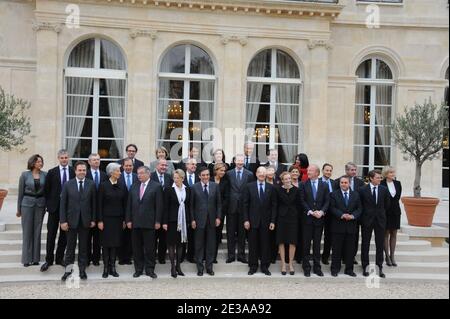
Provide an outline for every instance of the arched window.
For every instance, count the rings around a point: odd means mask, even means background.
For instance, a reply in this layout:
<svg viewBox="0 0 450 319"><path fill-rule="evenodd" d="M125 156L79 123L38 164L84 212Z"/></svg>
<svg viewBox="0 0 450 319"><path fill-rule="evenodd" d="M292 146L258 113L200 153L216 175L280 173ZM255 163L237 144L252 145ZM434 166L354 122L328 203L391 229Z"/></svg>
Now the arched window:
<svg viewBox="0 0 450 319"><path fill-rule="evenodd" d="M394 83L392 72L388 65L383 61L377 58L369 58L360 64L356 72L357 77L356 92L355 118L354 125L354 161L358 166L358 176L367 176L368 171L376 168L380 169L391 162L391 136L392 110L394 98Z"/></svg>
<svg viewBox="0 0 450 319"><path fill-rule="evenodd" d="M445 89L444 98L445 103L447 111L447 119L445 129L443 145L443 152L442 175L442 187L447 188L449 187L449 123L448 119L449 103L449 68L447 68L445 75L445 79L447 80L447 84Z"/></svg>
<svg viewBox="0 0 450 319"><path fill-rule="evenodd" d="M108 40L97 38L91 38L78 43L70 53L65 70L65 102L66 106L65 137L65 144L68 151L73 160L86 160L91 153L100 153L103 168L108 162L123 157L124 145L126 93L126 66L125 60L119 48Z"/></svg>
<svg viewBox="0 0 450 319"><path fill-rule="evenodd" d="M203 139L202 133L205 129L212 128L214 124L215 98L215 90L216 80L213 62L208 54L202 48L189 44L172 47L163 58L159 70L159 81L157 146L163 146L172 151L173 146L178 145L177 156L188 157L189 146L196 146L202 151L204 146L211 141L207 138Z"/></svg>
<svg viewBox="0 0 450 319"><path fill-rule="evenodd" d="M282 50L273 48L265 50L256 55L250 63L247 74L246 121L246 129L250 128L254 131L253 138L257 148L257 154L266 154L268 149L277 148L280 162L289 163L293 162L298 149L300 97L302 83L298 66L292 57ZM264 149L262 153L260 148Z"/></svg>

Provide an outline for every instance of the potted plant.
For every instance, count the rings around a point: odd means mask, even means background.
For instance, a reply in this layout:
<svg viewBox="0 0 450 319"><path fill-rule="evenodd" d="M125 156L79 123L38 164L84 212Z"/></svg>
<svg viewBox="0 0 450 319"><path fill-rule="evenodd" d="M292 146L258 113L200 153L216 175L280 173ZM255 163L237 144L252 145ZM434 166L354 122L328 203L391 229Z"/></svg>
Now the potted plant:
<svg viewBox="0 0 450 319"><path fill-rule="evenodd" d="M16 147L22 145L25 141L24 137L30 133L31 127L29 120L25 113L30 107L30 103L12 95L6 94L0 85L0 150L5 151L9 151ZM3 204L4 199L9 191L0 187L0 211Z"/></svg>
<svg viewBox="0 0 450 319"><path fill-rule="evenodd" d="M448 110L444 104L438 105L432 103L431 98L422 104L416 104L411 108L405 108L404 114L397 117L393 126L393 137L395 142L399 148L404 154L404 160L415 161L415 176L413 190L414 197L402 197L402 201L404 205L409 225L416 226L431 227L436 207L439 202L439 198L425 197L421 197L421 183L422 165L428 160L432 160L438 157L443 147L445 127L448 122Z"/></svg>

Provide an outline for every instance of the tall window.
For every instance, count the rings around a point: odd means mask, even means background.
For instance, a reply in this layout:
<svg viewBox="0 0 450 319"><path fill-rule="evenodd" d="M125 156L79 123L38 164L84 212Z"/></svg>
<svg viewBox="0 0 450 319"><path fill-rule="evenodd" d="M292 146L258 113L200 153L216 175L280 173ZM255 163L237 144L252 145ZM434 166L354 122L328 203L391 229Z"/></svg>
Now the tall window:
<svg viewBox="0 0 450 319"><path fill-rule="evenodd" d="M209 136L204 138L202 136L203 131L208 128L212 128L214 124L215 94L216 78L214 74L214 65L209 55L199 47L187 44L174 47L166 54L162 60L159 72L158 122L157 146L163 146L170 150L174 145L178 145L177 156L185 158L188 154L190 146L197 146L201 151L210 140Z"/></svg>
<svg viewBox="0 0 450 319"><path fill-rule="evenodd" d="M261 52L254 57L249 66L247 76L246 121L246 128L254 129L253 140L256 145L257 154L267 153L268 149L277 148L279 153L279 162L292 163L298 150L300 95L302 83L298 66L292 57L281 50L273 48Z"/></svg>
<svg viewBox="0 0 450 319"><path fill-rule="evenodd" d="M66 147L73 160L86 160L90 153L100 153L103 168L109 162L123 157L124 147L126 92L126 67L124 58L119 48L110 41L97 38L92 38L80 42L70 53L65 72L65 101L66 105L65 138Z"/></svg>
<svg viewBox="0 0 450 319"><path fill-rule="evenodd" d="M445 103L447 111L447 119L445 129L443 145L443 153L442 174L442 187L447 188L449 187L449 123L448 119L449 105L449 88L448 83L447 81L447 85L445 89ZM445 76L445 79L448 81L449 79L449 69L447 68Z"/></svg>
<svg viewBox="0 0 450 319"><path fill-rule="evenodd" d="M368 171L377 168L381 169L384 165L389 165L391 160L391 130L394 84L393 76L391 70L387 64L381 60L376 58L370 58L361 63L357 70L356 100L354 128L354 161L359 167L358 175L363 176L367 176Z"/></svg>

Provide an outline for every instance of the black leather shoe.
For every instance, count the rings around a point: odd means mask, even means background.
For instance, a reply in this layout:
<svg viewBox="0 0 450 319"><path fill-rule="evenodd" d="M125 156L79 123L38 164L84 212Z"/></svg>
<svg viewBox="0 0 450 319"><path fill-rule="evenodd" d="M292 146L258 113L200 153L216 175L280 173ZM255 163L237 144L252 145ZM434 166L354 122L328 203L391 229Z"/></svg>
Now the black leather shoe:
<svg viewBox="0 0 450 319"><path fill-rule="evenodd" d="M228 259L227 257L226 263L230 263L235 262L235 257L229 257Z"/></svg>
<svg viewBox="0 0 450 319"><path fill-rule="evenodd" d="M386 278L386 276L380 268L379 273L379 277L382 278Z"/></svg>
<svg viewBox="0 0 450 319"><path fill-rule="evenodd" d="M137 278L141 276L143 273L141 271L137 271L133 274L133 278Z"/></svg>
<svg viewBox="0 0 450 319"><path fill-rule="evenodd" d="M159 264L165 264L166 263L164 259L158 259Z"/></svg>
<svg viewBox="0 0 450 319"><path fill-rule="evenodd" d="M182 271L180 266L178 266L180 265L176 266L176 271L179 276L185 276L185 275Z"/></svg>
<svg viewBox="0 0 450 319"><path fill-rule="evenodd" d="M256 273L256 269L252 268L250 268L249 272L248 270L248 275L254 275Z"/></svg>
<svg viewBox="0 0 450 319"><path fill-rule="evenodd" d="M322 264L327 265L329 265L329 261L328 258L323 258L322 256Z"/></svg>
<svg viewBox="0 0 450 319"><path fill-rule="evenodd" d="M304 271L304 276L306 277L310 277L311 275L310 271L308 270L309 271Z"/></svg>
<svg viewBox="0 0 450 319"><path fill-rule="evenodd" d="M214 276L215 274L213 270L211 269L209 270L207 270L207 274L211 276Z"/></svg>
<svg viewBox="0 0 450 319"><path fill-rule="evenodd" d="M219 263L218 262L216 259L212 262L215 264Z"/></svg>
<svg viewBox="0 0 450 319"><path fill-rule="evenodd" d="M32 265L35 266L39 265L39 262L33 262Z"/></svg>
<svg viewBox="0 0 450 319"><path fill-rule="evenodd" d="M331 274L333 277L337 277L338 275L338 273L336 272L331 272Z"/></svg>
<svg viewBox="0 0 450 319"><path fill-rule="evenodd" d="M244 257L240 257L242 258L238 258L238 261L244 263L244 264L248 264L248 260Z"/></svg>
<svg viewBox="0 0 450 319"><path fill-rule="evenodd" d="M351 272L349 271L347 272L345 272L345 274L352 277L356 277L357 276L356 273L355 274L352 270Z"/></svg>
<svg viewBox="0 0 450 319"><path fill-rule="evenodd" d="M43 272L47 271L51 265L51 264L46 262L41 266L40 271Z"/></svg>
<svg viewBox="0 0 450 319"><path fill-rule="evenodd" d="M203 276L203 271L198 270L200 271L197 272L197 276Z"/></svg>
<svg viewBox="0 0 450 319"><path fill-rule="evenodd" d="M369 272L365 269L363 271L363 275L364 277L368 277L369 276Z"/></svg>
<svg viewBox="0 0 450 319"><path fill-rule="evenodd" d="M146 276L148 276L152 278L152 279L156 279L157 277L156 273L153 272L155 271L147 271L146 274Z"/></svg>
<svg viewBox="0 0 450 319"><path fill-rule="evenodd" d="M80 270L79 276L81 280L87 280L87 275L85 271L84 270L82 271Z"/></svg>
<svg viewBox="0 0 450 319"><path fill-rule="evenodd" d="M322 277L325 275L323 273L320 269L313 272L317 275L317 276Z"/></svg>
<svg viewBox="0 0 450 319"><path fill-rule="evenodd" d="M262 273L263 273L267 276L271 276L271 272L267 269L263 270L262 269Z"/></svg>
<svg viewBox="0 0 450 319"><path fill-rule="evenodd" d="M62 281L66 281L68 277L72 274L73 270L69 271L71 272L65 272L61 279Z"/></svg>
<svg viewBox="0 0 450 319"><path fill-rule="evenodd" d="M31 263L26 263L22 266L27 267L31 266Z"/></svg>
<svg viewBox="0 0 450 319"><path fill-rule="evenodd" d="M106 266L104 266L103 275L102 273L102 278L107 278L109 274L108 267Z"/></svg>
<svg viewBox="0 0 450 319"><path fill-rule="evenodd" d="M119 278L119 275L116 270L115 266L110 266L109 273L112 276L117 278L118 276Z"/></svg>

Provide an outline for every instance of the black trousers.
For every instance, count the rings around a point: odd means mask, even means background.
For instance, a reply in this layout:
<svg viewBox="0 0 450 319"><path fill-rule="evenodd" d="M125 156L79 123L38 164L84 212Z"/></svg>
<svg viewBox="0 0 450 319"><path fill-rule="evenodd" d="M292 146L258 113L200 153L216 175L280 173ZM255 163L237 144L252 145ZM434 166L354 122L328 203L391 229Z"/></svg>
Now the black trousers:
<svg viewBox="0 0 450 319"><path fill-rule="evenodd" d="M132 231L132 239L133 255L135 271L138 272L143 272L145 267L145 271L154 271L155 267L155 229L149 229L133 228Z"/></svg>
<svg viewBox="0 0 450 319"><path fill-rule="evenodd" d="M378 222L374 221L371 225L361 225L362 231L361 258L361 260L363 269L369 265L369 255L371 236L372 238L372 232L376 233L375 234L376 256L376 265L382 268L384 257L383 253L384 251L384 243L385 227L380 226Z"/></svg>
<svg viewBox="0 0 450 319"><path fill-rule="evenodd" d="M227 238L228 258L235 258L236 254L236 243L238 248L238 258L245 258L245 229L243 223L244 223L243 218L244 217L237 213L235 214L227 214L227 222L226 226L227 232Z"/></svg>
<svg viewBox="0 0 450 319"><path fill-rule="evenodd" d="M131 235L131 231L128 227L123 230L122 237L122 244L120 248L118 250L118 254L119 262L130 262L132 258L132 246Z"/></svg>
<svg viewBox="0 0 450 319"><path fill-rule="evenodd" d="M90 229L90 230L88 242L88 262L98 262L100 261L101 253L100 236L100 232L97 226L94 227Z"/></svg>
<svg viewBox="0 0 450 319"><path fill-rule="evenodd" d="M334 272L339 273L341 269L341 260L344 259L345 268L345 272L352 272L354 268L353 259L354 261L354 241L357 233L333 233L332 249L332 256L331 271Z"/></svg>
<svg viewBox="0 0 450 319"><path fill-rule="evenodd" d="M216 244L216 227L210 227L208 220L205 228L195 228L195 245L196 253L195 255L197 266L198 271L204 271L203 262L203 258L206 252L206 270L212 270L213 266L214 257Z"/></svg>
<svg viewBox="0 0 450 319"><path fill-rule="evenodd" d="M54 264L54 261L62 263L64 259L64 252L66 248L67 242L66 232L60 229L60 224L59 211L48 214L47 228L46 253L46 262L50 264ZM59 229L59 234L57 247L56 252L56 259L54 254L56 237Z"/></svg>
<svg viewBox="0 0 450 319"><path fill-rule="evenodd" d="M155 257L157 257L159 261L165 261L166 257L167 247L166 236L166 232L164 229L160 228L160 229L155 231L155 242L154 249Z"/></svg>
<svg viewBox="0 0 450 319"><path fill-rule="evenodd" d="M276 236L277 228L275 228L275 230L271 232L270 233L270 241L271 257L271 261L276 261L278 253L278 246L276 242Z"/></svg>
<svg viewBox="0 0 450 319"><path fill-rule="evenodd" d="M332 244L332 238L333 234L331 231L331 219L333 218L331 214L326 214L324 217L324 244L322 254L322 258L328 260L330 256Z"/></svg>
<svg viewBox="0 0 450 319"><path fill-rule="evenodd" d="M269 225L261 225L258 229L250 228L248 233L249 249L249 267L257 269L258 265L258 259L261 258L261 269L268 269L270 265L271 259L270 234Z"/></svg>
<svg viewBox="0 0 450 319"><path fill-rule="evenodd" d="M311 248L311 240L313 243L313 257L314 271L322 269L321 268L320 260L321 256L320 252L321 250L321 241L323 229L323 225L317 226L313 224L303 224L303 232L304 252L309 252ZM302 266L305 271L310 271L311 267L308 254L304 253L303 262Z"/></svg>
<svg viewBox="0 0 450 319"><path fill-rule="evenodd" d="M75 258L75 251L77 244L77 238L78 240L78 266L80 271L84 271L88 263L88 253L87 251L90 228L85 228L80 221L78 228L69 228L67 235L67 246L65 258L65 263L66 267L74 264Z"/></svg>
<svg viewBox="0 0 450 319"><path fill-rule="evenodd" d="M115 263L118 249L115 247L103 247L102 250L103 262L104 266L115 266Z"/></svg>
<svg viewBox="0 0 450 319"><path fill-rule="evenodd" d="M216 228L216 246L215 251L214 260L217 260L218 252L219 247L222 241L223 235L224 222L224 218L221 219L221 223L218 228L217 226Z"/></svg>

